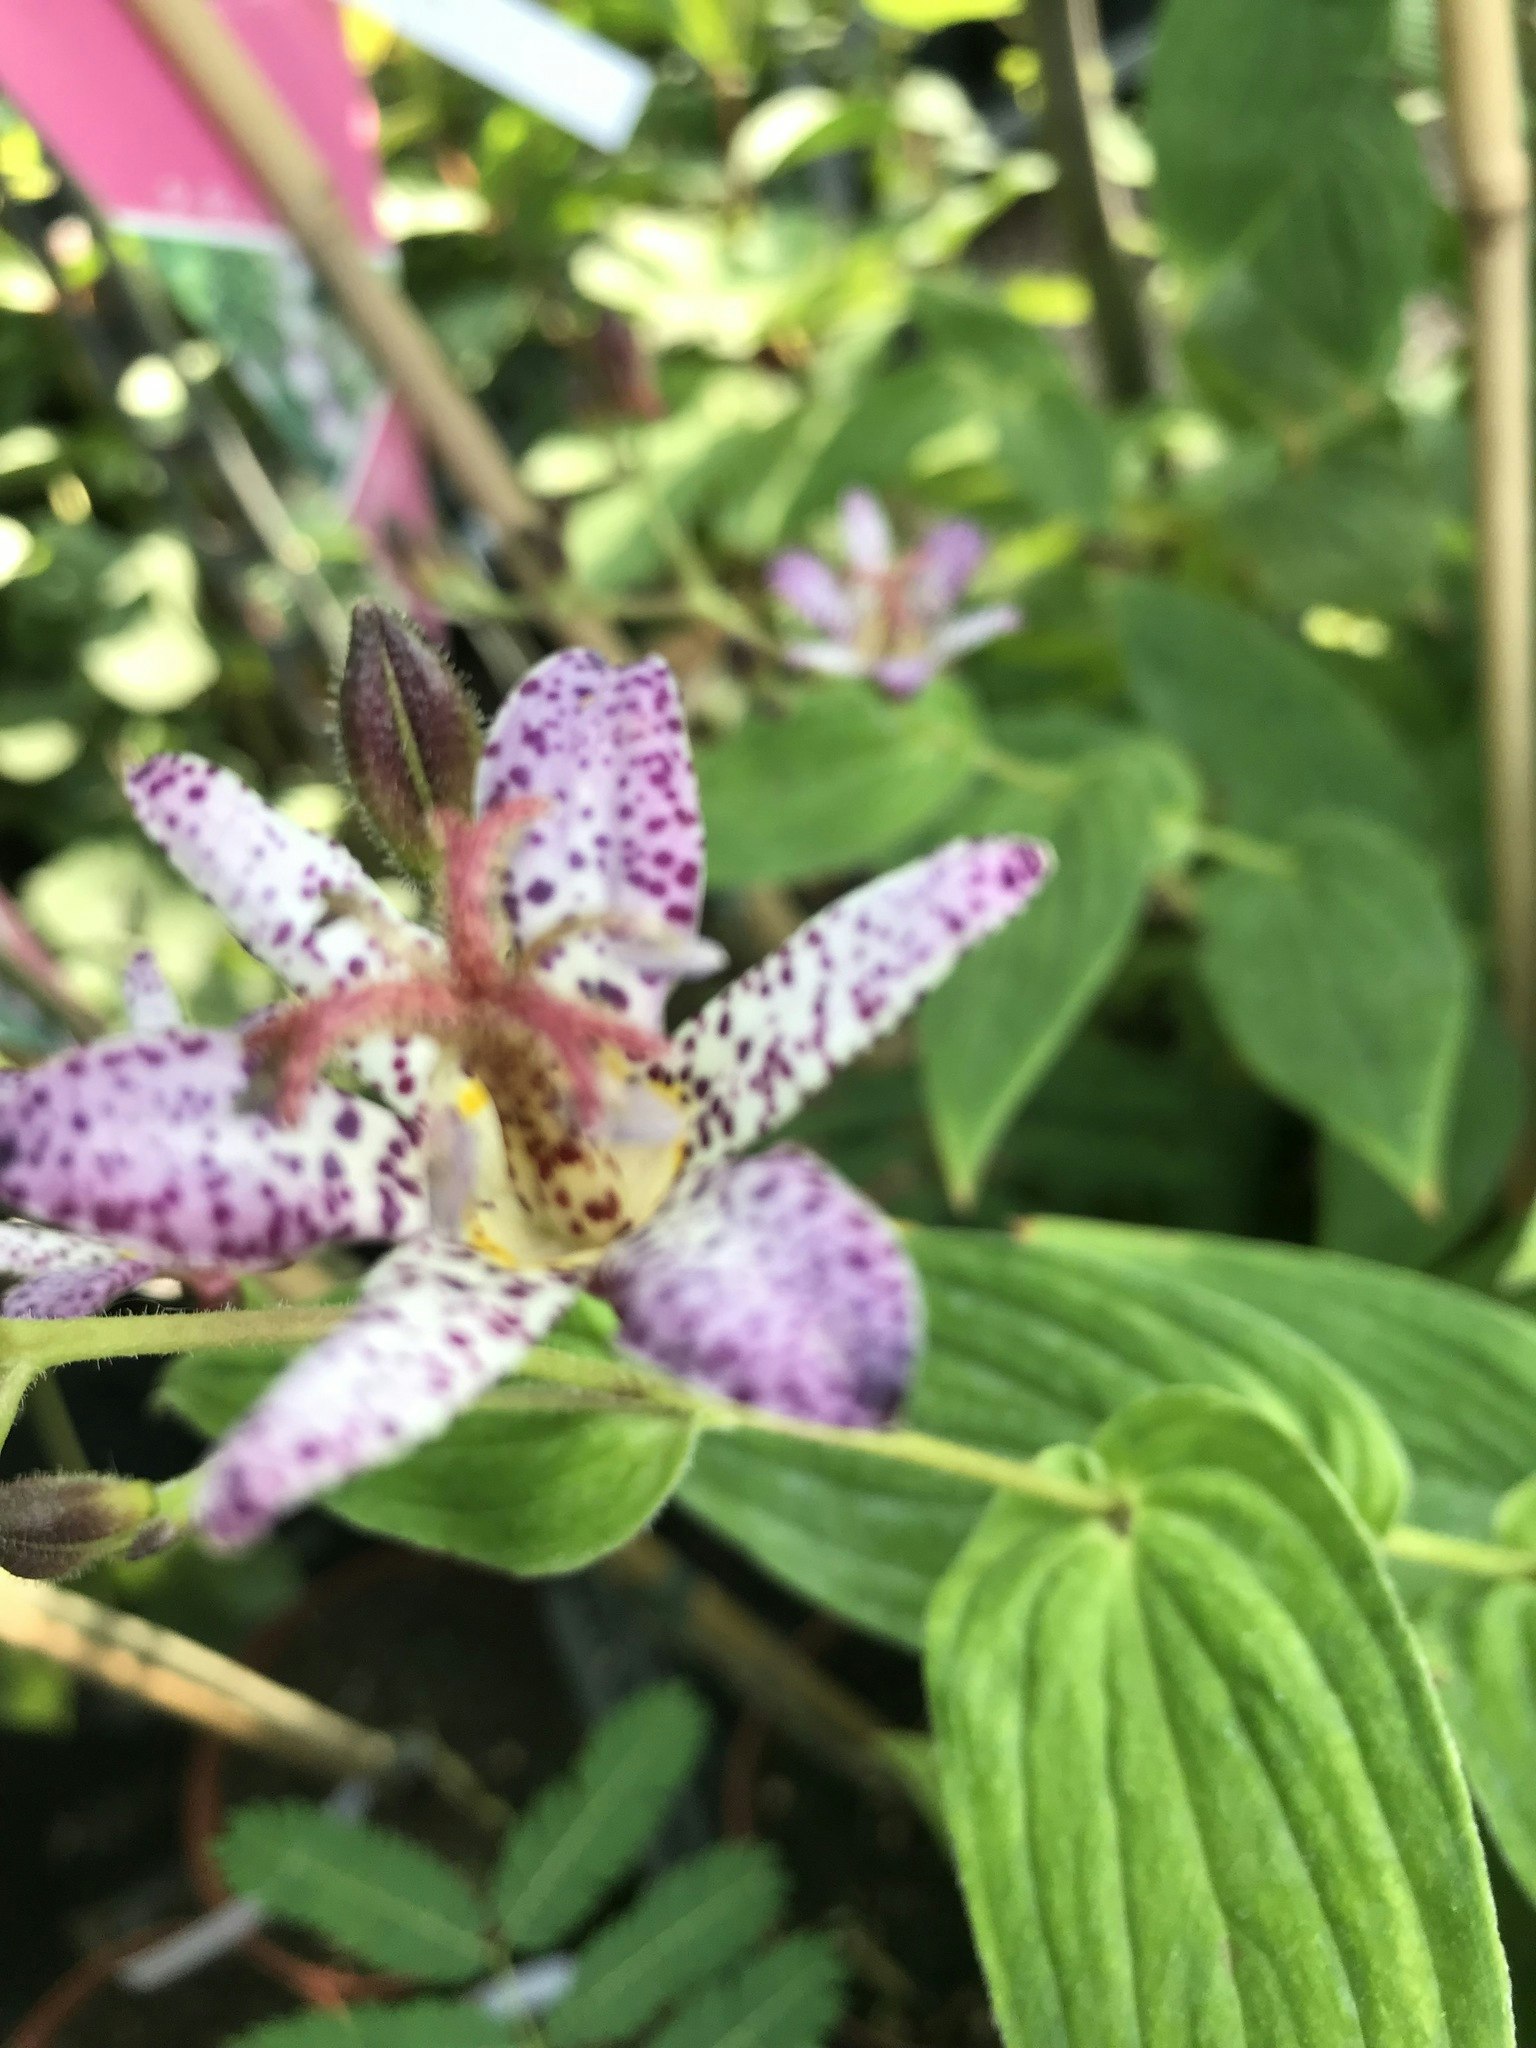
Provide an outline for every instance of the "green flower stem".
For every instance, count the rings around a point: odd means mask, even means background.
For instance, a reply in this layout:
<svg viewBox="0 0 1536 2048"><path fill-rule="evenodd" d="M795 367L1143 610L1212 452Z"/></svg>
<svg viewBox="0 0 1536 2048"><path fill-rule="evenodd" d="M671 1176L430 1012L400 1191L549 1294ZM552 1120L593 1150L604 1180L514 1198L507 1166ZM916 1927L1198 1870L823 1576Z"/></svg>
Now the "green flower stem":
<svg viewBox="0 0 1536 2048"><path fill-rule="evenodd" d="M346 1304L309 1307L282 1307L137 1316L0 1323L0 1373L25 1370L32 1379L60 1365L85 1360L183 1354L200 1350L306 1344L325 1336L349 1312Z"/></svg>
<svg viewBox="0 0 1536 2048"><path fill-rule="evenodd" d="M754 1432L924 1468L1087 1515L1110 1515L1127 1507L1125 1497L1111 1488L1092 1485L1043 1468L1039 1463L989 1453L946 1439L911 1430L870 1430L815 1423L718 1399L643 1367L539 1349L526 1360L519 1377L576 1386L584 1392L603 1391L629 1401L638 1399L691 1420L704 1432Z"/></svg>
<svg viewBox="0 0 1536 2048"><path fill-rule="evenodd" d="M491 1404L672 1415L707 1433L755 1433L929 1470L1088 1516L1114 1517L1133 1505L1124 1493L1049 1469L1038 1460L1009 1457L911 1429L870 1430L815 1423L725 1401L642 1364L542 1346L530 1352L516 1376L487 1398ZM298 1347L326 1335L348 1313L345 1304L0 1324L0 1423L6 1421L32 1382L56 1366L84 1359L161 1355L252 1346ZM1389 1558L1493 1580L1536 1580L1536 1552L1401 1524L1380 1539Z"/></svg>
<svg viewBox="0 0 1536 2048"><path fill-rule="evenodd" d="M1402 1562L1426 1565L1462 1574L1497 1580L1536 1580L1536 1552L1473 1539L1461 1538L1407 1524L1390 1529L1382 1540L1386 1554Z"/></svg>

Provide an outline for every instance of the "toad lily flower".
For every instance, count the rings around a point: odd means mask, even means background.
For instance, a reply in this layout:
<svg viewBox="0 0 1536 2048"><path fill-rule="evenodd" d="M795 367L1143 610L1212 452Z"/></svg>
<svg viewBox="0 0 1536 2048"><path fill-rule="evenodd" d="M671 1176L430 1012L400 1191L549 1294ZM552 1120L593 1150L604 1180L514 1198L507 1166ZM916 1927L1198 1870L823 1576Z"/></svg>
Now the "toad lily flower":
<svg viewBox="0 0 1536 2048"><path fill-rule="evenodd" d="M841 575L821 557L807 550L786 551L769 566L768 588L824 637L788 644L784 654L793 666L829 675L872 678L891 696L908 697L922 690L952 659L1020 627L1023 614L1007 602L959 612L956 607L987 555L986 537L973 523L953 519L933 526L913 549L898 557L887 515L871 493L855 489L844 495L840 507L845 572Z"/></svg>
<svg viewBox="0 0 1536 2048"><path fill-rule="evenodd" d="M101 1042L14 1076L0 1090L0 1200L45 1222L88 1234L129 1271L272 1267L326 1243L390 1241L347 1319L289 1367L200 1468L192 1520L216 1544L241 1544L323 1489L430 1439L519 1361L585 1287L610 1299L634 1350L723 1395L841 1423L878 1422L892 1413L921 1337L919 1291L901 1246L882 1215L814 1158L790 1146L735 1160L904 1016L968 948L1016 915L1047 875L1049 854L1027 840L962 841L864 887L814 918L668 1039L661 1020L672 985L718 965L718 951L699 937L704 851L693 770L674 681L659 659L615 672L592 654L568 651L534 669L494 722L475 777L474 813L439 812L438 930L408 923L345 851L273 813L227 771L187 755L156 758L129 777L129 797L145 830L300 998L236 1034L172 1028Z"/></svg>

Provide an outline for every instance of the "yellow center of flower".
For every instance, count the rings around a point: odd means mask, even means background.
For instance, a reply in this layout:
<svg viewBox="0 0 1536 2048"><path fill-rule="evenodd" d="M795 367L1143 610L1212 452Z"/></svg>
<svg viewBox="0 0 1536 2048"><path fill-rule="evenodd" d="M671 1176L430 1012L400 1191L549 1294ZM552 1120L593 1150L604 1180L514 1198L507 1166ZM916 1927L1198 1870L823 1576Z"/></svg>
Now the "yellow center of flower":
<svg viewBox="0 0 1536 2048"><path fill-rule="evenodd" d="M466 1242L500 1266L579 1270L594 1263L614 1240L650 1220L670 1192L686 1159L688 1127L682 1088L607 1052L600 1063L613 1108L605 1129L590 1135L573 1124L560 1070L535 1042L497 1081L496 1092L446 1058L433 1097L452 1124L439 1153L452 1156L443 1172L452 1176L453 1221Z"/></svg>

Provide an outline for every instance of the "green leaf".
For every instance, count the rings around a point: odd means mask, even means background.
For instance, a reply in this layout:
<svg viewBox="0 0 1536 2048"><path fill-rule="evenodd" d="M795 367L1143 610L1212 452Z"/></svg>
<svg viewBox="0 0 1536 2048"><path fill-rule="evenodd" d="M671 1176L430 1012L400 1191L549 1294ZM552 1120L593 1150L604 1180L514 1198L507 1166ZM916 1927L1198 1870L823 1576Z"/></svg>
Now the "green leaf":
<svg viewBox="0 0 1536 2048"><path fill-rule="evenodd" d="M705 1988L655 2039L651 2048L827 2048L844 2006L844 1972L835 1946L824 1937L801 1934L785 1940L752 1961L731 1978Z"/></svg>
<svg viewBox="0 0 1536 2048"><path fill-rule="evenodd" d="M983 1487L941 1474L818 1445L705 1435L681 1496L685 1505L790 1587L875 1635L912 1647L920 1642L923 1614L934 1585L969 1532L988 1497Z"/></svg>
<svg viewBox="0 0 1536 2048"><path fill-rule="evenodd" d="M1415 1605L1415 1619L1475 1797L1503 1857L1529 1896L1536 1900L1536 1586L1527 1583L1439 1585Z"/></svg>
<svg viewBox="0 0 1536 2048"><path fill-rule="evenodd" d="M709 844L710 880L719 887L812 880L876 862L943 810L960 791L973 765L979 740L970 700L958 686L941 680L913 700L898 703L858 683L809 686L784 717L754 719L724 742L700 752L698 766Z"/></svg>
<svg viewBox="0 0 1536 2048"><path fill-rule="evenodd" d="M924 1085L950 1201L962 1209L974 1203L982 1176L1009 1124L1114 974L1137 928L1146 886L1160 863L1171 820L1196 812L1199 792L1172 751L1140 743L1089 756L1044 829L1056 853L1057 869L1036 905L967 957L926 1004L919 1025ZM969 830L981 832L1035 830L1035 807L1022 793L1004 792L967 821Z"/></svg>
<svg viewBox="0 0 1536 2048"><path fill-rule="evenodd" d="M1438 501L1423 465L1397 444L1370 443L1329 450L1305 468L1284 470L1261 489L1219 507L1216 537L1225 550L1236 550L1242 566L1281 611L1299 615L1313 605L1331 605L1370 615L1395 617L1431 597L1446 508Z"/></svg>
<svg viewBox="0 0 1536 2048"><path fill-rule="evenodd" d="M381 1829L352 1823L299 1801L246 1806L236 1813L216 1847L217 1859L233 1892L259 1901L275 1917L301 1924L373 1967L432 1982L460 1983L487 1969L494 1956L483 1933L480 1903L457 1872L423 1847Z"/></svg>
<svg viewBox="0 0 1536 2048"><path fill-rule="evenodd" d="M1200 967L1221 1022L1248 1066L1276 1093L1316 1119L1427 1214L1438 1206L1453 1095L1469 1018L1471 991L1469 960L1439 878L1413 845L1384 826L1359 818L1318 814L1293 829L1285 873L1232 869L1212 881L1201 899L1205 925Z"/></svg>
<svg viewBox="0 0 1536 2048"><path fill-rule="evenodd" d="M1331 1249L1406 1265L1427 1266L1458 1244L1494 1205L1521 1126L1525 1094L1519 1061L1508 1034L1490 1001L1481 1001L1464 1053L1454 1104L1445 1171L1445 1207L1431 1220L1420 1216L1350 1152L1330 1142L1324 1146L1321 1163L1320 1238Z"/></svg>
<svg viewBox="0 0 1536 2048"><path fill-rule="evenodd" d="M395 1465L351 1481L328 1500L344 1519L372 1532L523 1575L534 1576L572 1572L619 1547L650 1523L677 1487L693 1454L693 1426L667 1417L546 1415L497 1408L490 1402L455 1421L446 1436ZM515 1388L498 1398L515 1401Z"/></svg>
<svg viewBox="0 0 1536 2048"><path fill-rule="evenodd" d="M1321 662L1253 616L1224 602L1148 579L1123 584L1113 599L1131 694L1145 718L1188 750L1207 776L1231 824L1260 835L1282 834L1305 812L1330 809L1363 812L1410 833L1419 830L1425 815L1424 794L1409 763L1378 716L1342 686Z"/></svg>
<svg viewBox="0 0 1536 2048"><path fill-rule="evenodd" d="M1222 1388L1253 1402L1300 1436L1327 1462L1374 1526L1386 1526L1399 1511L1405 1488L1404 1455L1378 1409L1312 1343L1271 1315L1166 1271L1119 1269L1107 1277L1102 1258L1044 1247L1022 1248L1000 1236L973 1231L917 1231L910 1242L925 1284L931 1338L907 1407L914 1428L1025 1459L1063 1441L1083 1441L1124 1405L1160 1387L1192 1384ZM988 1490L974 1483L815 1446L706 1440L683 1495L685 1503L803 1594L882 1636L915 1645L929 1596L987 1502Z"/></svg>
<svg viewBox="0 0 1536 2048"><path fill-rule="evenodd" d="M708 1718L696 1696L681 1683L665 1683L638 1692L609 1714L588 1740L569 1776L546 1787L509 1833L495 1878L494 1895L499 1921L514 1951L546 1947L569 1936L630 1871L648 1846L677 1793L696 1768L708 1733Z"/></svg>
<svg viewBox="0 0 1536 2048"><path fill-rule="evenodd" d="M1124 1530L1009 1499L992 1509L934 1599L926 1667L957 1859L1000 2027L1011 2048L1175 2048L1315 2044L1350 2048L1511 2048L1513 2033L1489 1887L1450 1740L1402 1613L1363 1533L1335 1488L1291 1439L1236 1402L1206 1391L1182 1391L1139 1403L1102 1433L1099 1450L1133 1502Z"/></svg>
<svg viewBox="0 0 1536 2048"><path fill-rule="evenodd" d="M246 2031L225 2044L227 2048L507 2048L506 2027L471 2005L419 2001L397 2006L352 2005L339 2012L311 2012L276 2020Z"/></svg>
<svg viewBox="0 0 1536 2048"><path fill-rule="evenodd" d="M1056 1442L1085 1440L1127 1405L1154 1391L1192 1385L1239 1397L1303 1442L1324 1463L1371 1527L1386 1528L1401 1511L1408 1477L1403 1451L1380 1408L1327 1357L1322 1347L1262 1308L1232 1300L1188 1274L1123 1266L1108 1284L1102 1259L1032 1237L1022 1245L970 1231L916 1233L914 1248L927 1288L933 1340L907 1409L914 1427L1027 1458Z"/></svg>
<svg viewBox="0 0 1536 2048"><path fill-rule="evenodd" d="M1390 67L1391 9L1385 0L1362 0L1344 9L1322 0L1173 0L1162 16L1149 86L1148 121L1158 164L1157 206L1164 227L1187 257L1246 257L1268 296L1296 329L1352 370L1379 365L1396 331L1401 304L1423 266L1429 213L1428 191L1410 133L1396 111Z"/></svg>
<svg viewBox="0 0 1536 2048"><path fill-rule="evenodd" d="M1254 1306L1311 1342L1378 1402L1403 1440L1415 1475L1415 1518L1458 1533L1484 1533L1499 1496L1536 1470L1536 1319L1461 1286L1342 1255L1221 1237L1042 1216L1027 1225L1028 1242L1100 1261L1106 1286L1116 1286L1129 1271L1170 1273Z"/></svg>
<svg viewBox="0 0 1536 2048"><path fill-rule="evenodd" d="M577 1981L544 2025L550 2048L593 2048L628 2037L703 1979L726 1966L761 1938L781 1910L785 1883L775 1854L763 1844L731 1843L713 1847L675 1867L643 1894L633 1907L602 1929L579 1953Z"/></svg>
<svg viewBox="0 0 1536 2048"><path fill-rule="evenodd" d="M686 1471L694 1443L691 1425L666 1418L552 1413L518 1407L527 1392L513 1380L476 1409L457 1418L444 1435L394 1465L361 1477L325 1496L328 1507L360 1528L518 1574L539 1575L572 1571L618 1547L653 1519ZM286 1361L284 1352L254 1348L187 1355L175 1361L160 1384L157 1401L208 1435L219 1435L248 1407Z"/></svg>

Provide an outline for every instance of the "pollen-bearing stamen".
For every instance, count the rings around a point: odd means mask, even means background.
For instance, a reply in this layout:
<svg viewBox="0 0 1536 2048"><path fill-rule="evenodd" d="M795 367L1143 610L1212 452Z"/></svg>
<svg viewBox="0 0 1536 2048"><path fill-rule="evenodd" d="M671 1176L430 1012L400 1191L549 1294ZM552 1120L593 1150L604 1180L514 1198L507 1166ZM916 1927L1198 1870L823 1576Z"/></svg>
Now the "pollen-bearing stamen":
<svg viewBox="0 0 1536 2048"><path fill-rule="evenodd" d="M439 909L446 955L440 967L349 988L278 1012L247 1033L247 1045L276 1069L276 1111L283 1122L297 1122L331 1058L377 1035L428 1037L477 1065L491 1047L518 1057L520 1032L533 1034L547 1048L566 1083L572 1117L581 1130L594 1130L604 1113L598 1061L605 1048L636 1064L655 1060L666 1050L663 1038L595 1004L559 996L536 978L544 947L519 949L500 908L499 895L508 855L524 829L547 808L542 800L525 798L499 805L477 819L441 812L433 822L443 851L439 888Z"/></svg>

